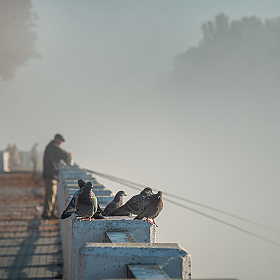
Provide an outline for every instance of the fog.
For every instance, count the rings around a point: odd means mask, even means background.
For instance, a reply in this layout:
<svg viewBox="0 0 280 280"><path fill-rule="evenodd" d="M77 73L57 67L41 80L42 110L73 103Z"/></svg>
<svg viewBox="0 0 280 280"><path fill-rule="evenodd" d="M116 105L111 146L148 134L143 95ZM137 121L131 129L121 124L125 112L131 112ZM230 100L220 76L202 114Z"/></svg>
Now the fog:
<svg viewBox="0 0 280 280"><path fill-rule="evenodd" d="M62 147L73 153L75 161L82 167L117 176L223 210L280 230L280 184L279 142L280 104L279 88L280 48L279 26L280 6L279 1L167 1L50 1L28 0L12 1L0 0L1 30L0 52L1 128L0 149L4 149L8 143L16 144L19 150L29 150L36 141L41 151L57 132L67 138ZM156 220L158 227L157 242L177 242L192 255L193 278L236 278L241 280L260 279L278 280L280 276L280 247L172 204L166 201L162 212ZM186 203L189 206L280 244L280 233L268 230ZM129 196L136 194L134 190L97 177L97 179L115 192L123 188Z"/></svg>

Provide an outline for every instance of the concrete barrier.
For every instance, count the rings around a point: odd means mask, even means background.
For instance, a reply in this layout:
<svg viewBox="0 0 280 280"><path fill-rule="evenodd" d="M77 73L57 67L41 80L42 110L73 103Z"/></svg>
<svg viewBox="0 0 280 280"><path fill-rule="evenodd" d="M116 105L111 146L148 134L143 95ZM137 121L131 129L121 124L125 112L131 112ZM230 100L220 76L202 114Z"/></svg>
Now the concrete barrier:
<svg viewBox="0 0 280 280"><path fill-rule="evenodd" d="M94 220L94 222L88 221L81 221L76 218L72 220L72 242L71 251L72 261L71 259L72 274L71 272L72 279L78 279L78 253L79 249L86 243L90 243L94 242L99 243L103 243L108 242L106 236L106 232L111 232L128 231L133 238L138 242L144 243L154 243L156 240L156 227L149 223L149 224L145 221L138 220L134 220L130 217L106 217L106 219L98 220Z"/></svg>
<svg viewBox="0 0 280 280"><path fill-rule="evenodd" d="M70 201L73 195L79 188L77 182L80 178L87 182L88 181L92 182L95 186L99 186L98 190L105 189L105 187L97 182L95 178L92 175L85 172L78 167L66 166L62 166L60 169L60 179L58 183L58 206L59 214L61 214L66 207ZM64 220L60 220L60 233L62 238L63 260L64 265L63 270L63 278L70 280L71 278L71 257L72 235L72 221L76 216L74 213L72 216Z"/></svg>
<svg viewBox="0 0 280 280"><path fill-rule="evenodd" d="M60 227L62 242L64 265L64 269L63 280L70 280L93 279L127 278L130 273L137 273L142 270L147 272L149 267L153 275L161 275L162 278L166 277L184 279L191 279L191 264L190 255L182 248L177 244L164 244L156 243L156 227L144 220L133 220L133 217L105 217L105 219L99 219L92 221L82 221L74 214L70 217L60 221ZM77 182L80 178L93 183L93 190L102 209L113 200L113 192L100 183L89 173L82 170L77 167L63 166L60 171L60 178L58 186L58 199L59 213L61 214L71 199L73 195L79 188ZM135 264L150 265L145 267L133 266Z"/></svg>
<svg viewBox="0 0 280 280"><path fill-rule="evenodd" d="M96 280L114 278L127 278L128 274L128 270L127 265L138 264L156 265L162 269L170 278L191 279L191 264L190 255L182 248L177 244L166 243L168 244L126 243L109 244L107 243L86 243L79 250L79 263L78 280L88 280L86 279Z"/></svg>

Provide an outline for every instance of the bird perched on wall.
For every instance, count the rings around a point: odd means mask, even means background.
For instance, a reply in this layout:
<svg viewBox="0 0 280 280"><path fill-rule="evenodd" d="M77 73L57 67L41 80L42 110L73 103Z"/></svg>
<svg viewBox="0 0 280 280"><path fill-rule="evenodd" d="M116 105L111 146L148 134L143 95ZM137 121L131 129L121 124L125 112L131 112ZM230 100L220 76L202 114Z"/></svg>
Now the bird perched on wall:
<svg viewBox="0 0 280 280"><path fill-rule="evenodd" d="M134 219L137 220L141 220L146 217L146 221L149 222L150 222L158 227L154 220L159 214L162 210L163 209L162 192L160 191L159 190L157 194L154 194L148 197L149 203L147 207L144 212L138 214ZM151 218L152 220L152 221L150 220Z"/></svg>
<svg viewBox="0 0 280 280"><path fill-rule="evenodd" d="M112 202L111 202L107 205L103 211L104 215L106 216L110 216L110 214L123 205L123 196L127 196L126 195L124 191L119 191L115 196Z"/></svg>
<svg viewBox="0 0 280 280"><path fill-rule="evenodd" d="M134 196L128 200L125 204L111 213L111 216L124 216L132 214L136 214L137 215L145 211L148 206L149 202L148 197L153 194L151 188L147 187L139 194Z"/></svg>
<svg viewBox="0 0 280 280"><path fill-rule="evenodd" d="M61 215L60 219L65 219L70 217L76 210L76 201L78 196L79 196L83 189L86 184L82 179L79 179L78 181L78 185L80 188L79 190L75 192L71 200L68 205L65 209Z"/></svg>
<svg viewBox="0 0 280 280"><path fill-rule="evenodd" d="M83 220L87 219L92 221L91 217L95 214L98 208L98 203L94 193L93 192L93 187L91 182L87 182L82 191L77 198L76 205L76 207L77 211L82 218L82 220Z"/></svg>

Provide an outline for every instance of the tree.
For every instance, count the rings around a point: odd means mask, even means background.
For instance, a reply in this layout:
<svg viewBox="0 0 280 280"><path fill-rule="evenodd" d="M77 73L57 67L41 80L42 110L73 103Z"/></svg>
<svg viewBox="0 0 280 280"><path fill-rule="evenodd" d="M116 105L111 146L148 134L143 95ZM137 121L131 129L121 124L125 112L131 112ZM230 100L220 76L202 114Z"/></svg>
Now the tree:
<svg viewBox="0 0 280 280"><path fill-rule="evenodd" d="M174 83L193 89L212 89L217 90L218 88L223 90L231 88L235 89L248 88L257 88L260 86L266 87L270 85L279 85L280 61L280 18L268 19L264 22L260 19L256 17L245 17L240 20L235 20L230 22L227 16L223 14L218 14L213 21L208 21L202 25L202 29L203 37L198 47L189 49L184 53L177 56L174 62L174 70L171 78Z"/></svg>
<svg viewBox="0 0 280 280"><path fill-rule="evenodd" d="M4 80L9 80L13 78L17 68L22 65L30 58L38 58L39 55L35 49L35 42L37 38L35 32L32 30L35 26L34 22L37 18L36 15L31 12L32 5L30 0L0 0L0 74Z"/></svg>

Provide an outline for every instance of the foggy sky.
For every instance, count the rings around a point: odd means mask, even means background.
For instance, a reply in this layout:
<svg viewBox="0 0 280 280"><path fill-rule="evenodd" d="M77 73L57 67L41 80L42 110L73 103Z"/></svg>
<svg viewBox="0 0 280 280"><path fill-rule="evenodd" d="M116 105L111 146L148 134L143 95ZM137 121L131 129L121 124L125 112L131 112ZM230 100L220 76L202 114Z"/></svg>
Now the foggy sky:
<svg viewBox="0 0 280 280"><path fill-rule="evenodd" d="M242 77L231 79L233 71L225 72L227 52L219 51L215 57L213 51L198 63L192 51L199 52L203 46L204 35L201 29L203 23L214 22L217 15L222 13L228 17L229 24L254 16L264 24L266 19L272 19L280 16L280 1L139 1L37 1L32 1L31 13L38 15L31 29L35 34L34 49L42 58L31 57L16 69L13 80L0 80L1 98L0 108L1 126L1 150L9 143L16 144L20 150L29 150L36 141L41 151L57 132L63 134L67 141L62 146L67 150L73 152L75 160L83 167L110 174L182 196L195 201L280 229L279 183L280 179L279 140L280 102L278 80L266 73L277 74L278 64L276 60L269 64L258 80L250 78L259 75L261 62L256 65L248 65L246 56L243 62L231 64ZM212 278L265 279L278 280L280 276L279 259L280 248L164 201L164 209L157 219L158 229L157 242L178 242L192 255L193 278ZM279 234L189 205L279 243ZM115 192L123 188L130 197L134 191L97 177L97 179ZM267 50L270 45L270 40L253 40L254 45ZM218 74L218 82L212 79L221 64L223 71ZM186 62L192 58L196 72Z"/></svg>

